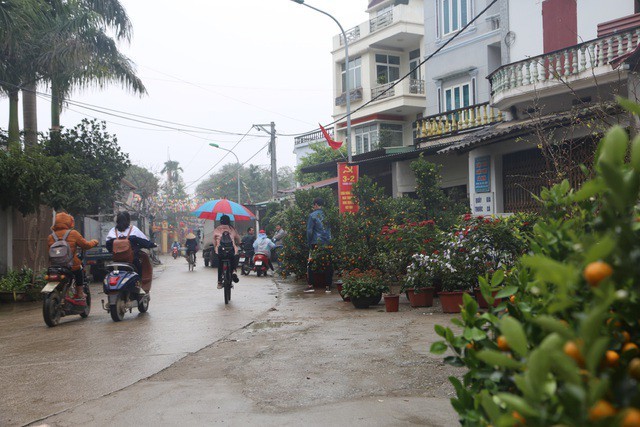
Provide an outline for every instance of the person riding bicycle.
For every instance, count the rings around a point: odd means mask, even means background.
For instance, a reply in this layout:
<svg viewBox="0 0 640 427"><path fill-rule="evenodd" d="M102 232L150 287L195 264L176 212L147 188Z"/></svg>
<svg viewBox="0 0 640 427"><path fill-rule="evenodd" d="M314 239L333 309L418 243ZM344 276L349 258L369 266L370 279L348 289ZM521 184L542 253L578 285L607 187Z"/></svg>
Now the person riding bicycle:
<svg viewBox="0 0 640 427"><path fill-rule="evenodd" d="M233 271L232 278L236 284L239 280L235 272L238 262L236 255L241 241L240 237L234 227L230 225L230 218L227 214L220 217L220 225L214 229L213 238L213 244L217 252L219 261L218 272L218 283L217 288L222 290L222 275L223 271L222 266L222 261L227 259L231 262L231 266Z"/></svg>
<svg viewBox="0 0 640 427"><path fill-rule="evenodd" d="M196 254L198 250L197 237L191 232L186 235L186 244L185 242L186 250L186 254L188 261L190 256L192 260L194 267L196 263Z"/></svg>

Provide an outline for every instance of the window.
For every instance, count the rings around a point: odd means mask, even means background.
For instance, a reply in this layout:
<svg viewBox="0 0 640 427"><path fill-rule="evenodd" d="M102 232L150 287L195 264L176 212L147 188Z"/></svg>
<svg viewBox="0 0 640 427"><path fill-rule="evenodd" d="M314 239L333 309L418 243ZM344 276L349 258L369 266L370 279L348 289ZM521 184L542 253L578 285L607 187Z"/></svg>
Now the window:
<svg viewBox="0 0 640 427"><path fill-rule="evenodd" d="M421 70L419 66L420 62L420 49L409 52L409 67L411 72L409 78L417 80L422 80Z"/></svg>
<svg viewBox="0 0 640 427"><path fill-rule="evenodd" d="M472 105L473 99L472 101L471 87L471 83L466 83L461 85L449 87L444 90L444 99L445 111L449 111L454 110Z"/></svg>
<svg viewBox="0 0 640 427"><path fill-rule="evenodd" d="M354 88L358 88L362 86L361 79L361 58L359 57L349 61L349 87L352 91ZM347 85L346 84L346 77L347 73L345 71L346 67L345 63L341 63L341 72L342 92L345 93Z"/></svg>
<svg viewBox="0 0 640 427"><path fill-rule="evenodd" d="M466 25L469 22L471 14L471 0L439 0L439 10L441 30L440 29L441 36L456 32Z"/></svg>
<svg viewBox="0 0 640 427"><path fill-rule="evenodd" d="M378 84L385 84L399 79L400 75L400 57L396 56L380 54L375 54L376 64L376 80Z"/></svg>
<svg viewBox="0 0 640 427"><path fill-rule="evenodd" d="M372 151L380 148L389 147L396 147L403 146L403 126L399 124L389 124L381 123L361 126L354 129L355 136L356 154L360 154Z"/></svg>
<svg viewBox="0 0 640 427"><path fill-rule="evenodd" d="M373 147L377 147L378 137L378 127L375 123L374 125L361 126L356 128L355 130L356 150L356 154L361 154L367 152L372 151Z"/></svg>

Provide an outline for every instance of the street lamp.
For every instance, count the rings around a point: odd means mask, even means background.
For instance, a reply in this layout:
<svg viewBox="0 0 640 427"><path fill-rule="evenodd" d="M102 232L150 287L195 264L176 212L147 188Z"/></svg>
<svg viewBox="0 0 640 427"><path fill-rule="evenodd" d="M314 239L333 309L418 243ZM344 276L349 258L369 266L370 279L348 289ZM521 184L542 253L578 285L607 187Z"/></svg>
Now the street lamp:
<svg viewBox="0 0 640 427"><path fill-rule="evenodd" d="M228 149L221 147L217 144L213 143L208 144L215 148L217 148L228 152L234 155L238 164L237 173L237 200L238 204L241 204L240 197L240 163L238 158L236 154L232 151Z"/></svg>
<svg viewBox="0 0 640 427"><path fill-rule="evenodd" d="M352 159L351 146L351 114L350 91L349 78L350 76L349 63L348 42L346 34L338 20L328 13L317 8L304 3L304 0L291 0L294 2L310 8L331 18L339 27L342 33L345 49L346 89L345 87L346 95L346 104L347 126L347 147L348 163L351 163Z"/></svg>

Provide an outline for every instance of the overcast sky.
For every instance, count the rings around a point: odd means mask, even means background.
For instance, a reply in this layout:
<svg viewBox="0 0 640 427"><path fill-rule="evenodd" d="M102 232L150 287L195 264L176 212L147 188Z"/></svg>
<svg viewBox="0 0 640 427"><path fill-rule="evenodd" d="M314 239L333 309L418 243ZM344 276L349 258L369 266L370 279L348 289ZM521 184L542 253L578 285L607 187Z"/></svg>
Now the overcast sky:
<svg viewBox="0 0 640 427"><path fill-rule="evenodd" d="M212 141L230 150L253 125L274 122L279 134L295 134L316 129L317 123L330 124L334 96L332 86L332 38L340 29L329 17L289 0L183 0L179 2L164 0L121 0L132 22L134 33L130 45L121 44L121 50L133 60L149 94L141 99L114 84L102 90L86 90L72 95L72 99L98 110L111 109L118 117L70 105L61 117L63 126L72 127L84 117L94 117L106 121L109 132L116 134L120 145L134 163L159 172L167 158L178 161L184 170L184 178L192 193L197 184L226 152L207 146ZM366 8L369 0L307 0L308 4L331 13L346 30L367 20ZM268 143L267 133L252 130L234 150L242 163L247 160ZM277 166L295 166L293 137L281 136L277 139ZM47 99L39 98L39 131L46 131L51 124ZM8 99L0 97L0 119L5 130L8 124ZM270 165L270 160L265 149L247 163ZM189 126L236 133L231 135L185 131ZM212 172L226 163L235 163L235 158L229 154ZM164 126L183 129L179 131L153 126L164 122ZM40 86L39 91L49 92Z"/></svg>

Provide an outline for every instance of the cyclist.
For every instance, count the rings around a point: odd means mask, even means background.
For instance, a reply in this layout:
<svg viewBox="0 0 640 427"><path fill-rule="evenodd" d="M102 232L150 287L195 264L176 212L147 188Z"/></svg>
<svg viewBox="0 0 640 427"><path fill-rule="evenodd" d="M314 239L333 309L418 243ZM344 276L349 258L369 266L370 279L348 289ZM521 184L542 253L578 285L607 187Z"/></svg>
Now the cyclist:
<svg viewBox="0 0 640 427"><path fill-rule="evenodd" d="M186 235L186 243L185 241L187 259L192 261L194 268L196 264L196 254L198 250L197 237L191 232Z"/></svg>
<svg viewBox="0 0 640 427"><path fill-rule="evenodd" d="M220 217L220 225L214 229L213 238L213 244L217 251L219 259L218 274L218 283L217 288L222 290L222 259L228 259L231 263L232 269L234 272L232 278L236 284L239 280L235 272L238 262L236 256L241 240L236 230L230 223L230 218L227 214Z"/></svg>

